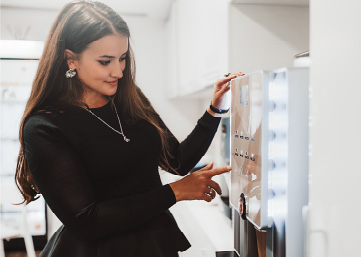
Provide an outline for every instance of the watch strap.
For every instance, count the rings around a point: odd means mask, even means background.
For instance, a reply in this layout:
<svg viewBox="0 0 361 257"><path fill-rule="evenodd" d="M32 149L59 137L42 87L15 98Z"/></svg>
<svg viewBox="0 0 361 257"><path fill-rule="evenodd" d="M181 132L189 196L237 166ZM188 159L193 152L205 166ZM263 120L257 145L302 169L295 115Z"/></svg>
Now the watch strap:
<svg viewBox="0 0 361 257"><path fill-rule="evenodd" d="M224 110L226 109L219 109L213 106L212 103L211 103L209 107L210 107L210 108L214 113L221 114L227 113L229 110L230 109Z"/></svg>

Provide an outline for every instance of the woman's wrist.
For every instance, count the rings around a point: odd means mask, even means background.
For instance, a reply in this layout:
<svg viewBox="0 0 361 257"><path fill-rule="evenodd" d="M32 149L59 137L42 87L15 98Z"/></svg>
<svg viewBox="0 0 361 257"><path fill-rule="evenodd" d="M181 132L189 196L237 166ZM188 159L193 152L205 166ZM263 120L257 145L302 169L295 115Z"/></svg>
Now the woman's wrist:
<svg viewBox="0 0 361 257"><path fill-rule="evenodd" d="M181 197L180 192L178 189L176 182L172 182L174 183L170 183L169 185L171 188L173 192L176 199L176 202L181 201Z"/></svg>
<svg viewBox="0 0 361 257"><path fill-rule="evenodd" d="M208 106L207 111L208 113L214 117L221 117L224 115L213 112Z"/></svg>

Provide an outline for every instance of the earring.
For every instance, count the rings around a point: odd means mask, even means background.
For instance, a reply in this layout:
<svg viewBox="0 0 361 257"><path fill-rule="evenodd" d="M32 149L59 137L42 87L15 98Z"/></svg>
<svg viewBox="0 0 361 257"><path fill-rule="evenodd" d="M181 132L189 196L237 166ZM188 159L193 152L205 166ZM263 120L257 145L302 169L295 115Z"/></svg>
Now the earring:
<svg viewBox="0 0 361 257"><path fill-rule="evenodd" d="M67 70L65 74L66 78L73 78L76 74L76 70L74 69L71 69Z"/></svg>

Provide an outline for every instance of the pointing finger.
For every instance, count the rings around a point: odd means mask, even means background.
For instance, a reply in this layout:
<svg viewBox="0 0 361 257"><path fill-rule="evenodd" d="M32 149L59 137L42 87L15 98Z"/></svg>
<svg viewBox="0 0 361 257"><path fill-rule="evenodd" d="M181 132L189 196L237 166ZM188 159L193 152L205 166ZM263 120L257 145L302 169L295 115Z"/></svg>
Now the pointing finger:
<svg viewBox="0 0 361 257"><path fill-rule="evenodd" d="M201 169L200 170L200 171L211 170L213 167L213 162L211 162L211 163Z"/></svg>
<svg viewBox="0 0 361 257"><path fill-rule="evenodd" d="M208 174L211 178L212 177L216 175L219 175L230 171L233 168L230 166L226 166L218 168L208 171L210 172L207 172L207 176Z"/></svg>

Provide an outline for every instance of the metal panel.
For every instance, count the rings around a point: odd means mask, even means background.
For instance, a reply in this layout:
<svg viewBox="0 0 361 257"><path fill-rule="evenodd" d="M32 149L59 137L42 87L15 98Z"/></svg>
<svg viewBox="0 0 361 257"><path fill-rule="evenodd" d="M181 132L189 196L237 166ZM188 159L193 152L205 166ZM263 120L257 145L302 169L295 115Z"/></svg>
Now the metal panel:
<svg viewBox="0 0 361 257"><path fill-rule="evenodd" d="M304 244L302 208L308 204L308 166L309 86L309 74L307 68L284 68L271 72L259 71L231 81L232 98L231 111L231 204L243 218L251 222L256 228L267 231L267 244L252 246L266 251L266 257L282 257L286 256L299 257L304 256ZM248 238L244 238L240 234L240 245L244 244ZM248 249L245 256L255 249Z"/></svg>
<svg viewBox="0 0 361 257"><path fill-rule="evenodd" d="M268 204L268 196L267 192L268 184L268 129L263 127L268 124L268 89L269 73L264 71L260 71L232 80L231 85L232 98L231 111L231 164L232 168L231 177L231 203L234 207L242 215L240 208L240 203L241 193L245 196L247 215L242 214L259 229L268 227L268 218L267 214Z"/></svg>
<svg viewBox="0 0 361 257"><path fill-rule="evenodd" d="M309 134L309 72L308 68L284 68L274 71L273 79L270 88L270 98L275 102L276 106L270 113L270 130L274 130L275 138L270 142L269 151L269 158L275 161L276 165L270 173L270 188L274 195L269 207L269 212L274 221L275 236L279 244L277 256L283 256L304 257L304 246L302 208L308 204L308 156Z"/></svg>

